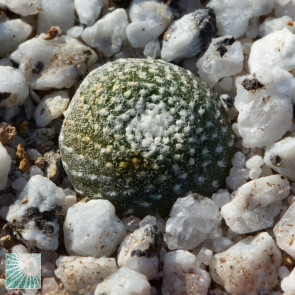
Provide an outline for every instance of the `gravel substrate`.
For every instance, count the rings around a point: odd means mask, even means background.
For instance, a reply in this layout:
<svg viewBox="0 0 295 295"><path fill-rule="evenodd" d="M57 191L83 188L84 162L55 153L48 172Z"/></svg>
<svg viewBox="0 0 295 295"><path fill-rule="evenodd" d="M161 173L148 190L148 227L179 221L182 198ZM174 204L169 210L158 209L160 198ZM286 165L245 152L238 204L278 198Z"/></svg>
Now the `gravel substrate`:
<svg viewBox="0 0 295 295"><path fill-rule="evenodd" d="M208 1L184 0L0 0L0 295L79 295L132 295L254 294L295 295L295 290L295 79L295 0L212 0ZM85 77L93 70L109 62L125 58L160 59L186 69L198 76L212 88L228 114L235 137L234 145L236 149L229 174L214 194L201 196L198 191L193 191L177 199L167 217L150 214L140 219L134 212L120 216L110 201L83 195L73 187L64 169L59 148L60 131L74 94ZM5 265L7 253L41 253L42 277L42 290L5 289L6 278ZM136 121L145 132L167 134L168 127L161 117L164 113L144 110L144 114ZM213 159L210 149L203 148L204 165ZM204 126L197 131L206 142L208 135ZM202 186L204 175L196 175L196 181ZM196 157L192 156L186 165L194 165ZM217 145L216 153L223 153L222 147ZM218 160L215 167L223 167L224 163ZM104 147L99 152L109 152ZM175 183L173 190L180 190ZM133 134L126 129L128 137ZM187 174L182 170L183 180ZM144 117L150 122L141 122ZM148 125L154 121L157 126Z"/></svg>

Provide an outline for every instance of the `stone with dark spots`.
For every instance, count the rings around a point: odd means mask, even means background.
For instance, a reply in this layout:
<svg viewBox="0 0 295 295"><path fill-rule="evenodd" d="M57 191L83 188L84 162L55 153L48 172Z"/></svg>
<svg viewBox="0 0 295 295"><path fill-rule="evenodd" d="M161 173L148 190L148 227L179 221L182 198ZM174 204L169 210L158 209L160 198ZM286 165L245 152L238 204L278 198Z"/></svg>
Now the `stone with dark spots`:
<svg viewBox="0 0 295 295"><path fill-rule="evenodd" d="M199 37L200 41L200 43L204 45L202 46L204 47L209 43L216 34L217 33L216 20L216 16L213 10L213 9L208 8L206 9L201 9L197 10L195 25L199 27L200 31Z"/></svg>
<svg viewBox="0 0 295 295"><path fill-rule="evenodd" d="M61 207L57 205L54 205L50 211L46 211L40 212L38 208L34 207L30 207L25 214L21 222L19 223L22 227L30 221L34 221L34 223L41 232L49 235L53 233L54 229L55 228L51 225L47 223L58 220L59 222L60 216L57 214L61 211Z"/></svg>
<svg viewBox="0 0 295 295"><path fill-rule="evenodd" d="M245 78L247 79L243 80L241 84L247 91L256 92L256 90L258 90L264 87L264 85L255 78L251 79Z"/></svg>
<svg viewBox="0 0 295 295"><path fill-rule="evenodd" d="M271 157L271 162L274 166L279 167L281 166L281 162L282 160L280 156L279 155L275 155Z"/></svg>
<svg viewBox="0 0 295 295"><path fill-rule="evenodd" d="M37 74L41 73L42 69L43 71L44 65L41 61L38 61L36 65L34 65L36 66L32 68L32 72L33 74Z"/></svg>
<svg viewBox="0 0 295 295"><path fill-rule="evenodd" d="M235 38L233 37L231 38L226 38L221 41L220 41L215 44L217 48L216 50L216 52L217 50L222 58L227 51L228 51L226 46L230 46L231 45L235 42Z"/></svg>
<svg viewBox="0 0 295 295"><path fill-rule="evenodd" d="M6 92L0 92L0 102L3 100L7 99L11 94L12 93Z"/></svg>

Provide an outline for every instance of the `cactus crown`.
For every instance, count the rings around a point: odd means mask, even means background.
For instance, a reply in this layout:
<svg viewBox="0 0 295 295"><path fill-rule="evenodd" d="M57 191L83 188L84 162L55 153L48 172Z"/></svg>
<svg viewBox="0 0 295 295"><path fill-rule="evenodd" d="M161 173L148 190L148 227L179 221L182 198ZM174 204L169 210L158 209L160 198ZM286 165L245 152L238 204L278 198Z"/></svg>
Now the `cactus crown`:
<svg viewBox="0 0 295 295"><path fill-rule="evenodd" d="M176 198L191 192L197 192L209 196L222 185L230 167L230 161L233 154L233 137L227 116L219 100L205 83L201 81L188 71L171 64L159 60L122 59L106 64L90 73L81 84L70 105L60 134L60 149L64 167L76 190L81 193L90 197L102 197L110 200L120 213L130 212L136 215L153 214L167 215Z"/></svg>

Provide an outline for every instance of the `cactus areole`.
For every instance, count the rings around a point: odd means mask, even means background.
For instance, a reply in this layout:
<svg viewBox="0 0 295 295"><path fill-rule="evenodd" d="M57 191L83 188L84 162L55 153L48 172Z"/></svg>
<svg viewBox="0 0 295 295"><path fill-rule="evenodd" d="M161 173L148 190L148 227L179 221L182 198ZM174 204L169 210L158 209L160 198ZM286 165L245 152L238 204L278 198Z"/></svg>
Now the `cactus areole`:
<svg viewBox="0 0 295 295"><path fill-rule="evenodd" d="M206 84L187 70L159 60L139 59L121 59L97 68L86 77L78 89L69 106L62 128L59 140L63 165L75 189L80 193L91 198L104 198L110 200L115 206L119 214L130 213L139 216L148 215L167 215L176 199L194 191L210 197L223 183L228 173L233 152L233 137L227 115L220 101Z"/></svg>

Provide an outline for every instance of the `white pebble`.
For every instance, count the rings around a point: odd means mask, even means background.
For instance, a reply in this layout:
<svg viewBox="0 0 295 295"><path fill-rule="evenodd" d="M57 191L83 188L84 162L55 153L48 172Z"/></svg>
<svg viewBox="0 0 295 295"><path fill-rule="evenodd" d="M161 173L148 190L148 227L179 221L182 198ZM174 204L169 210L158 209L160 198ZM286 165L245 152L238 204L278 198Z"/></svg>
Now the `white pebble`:
<svg viewBox="0 0 295 295"><path fill-rule="evenodd" d="M267 147L265 153L264 160L266 165L271 168L275 171L289 178L290 180L295 181L295 134L291 134L290 136L286 137L279 141Z"/></svg>
<svg viewBox="0 0 295 295"><path fill-rule="evenodd" d="M69 254L73 255L90 256L98 257L109 256L115 252L119 244L122 240L125 234L125 229L122 223L115 214L115 208L109 201L100 199L98 200L92 200L86 203L80 202L77 203L68 209L64 225L64 236L65 246Z"/></svg>
<svg viewBox="0 0 295 295"><path fill-rule="evenodd" d="M210 273L214 282L224 287L227 292L233 294L257 294L255 292L272 290L272 287L276 285L277 281L279 268L281 263L281 254L275 243L269 234L265 232L263 232L253 237L251 236L244 239L234 245L225 251L214 255L210 265Z"/></svg>
<svg viewBox="0 0 295 295"><path fill-rule="evenodd" d="M199 264L203 263L201 264L209 265L211 260L213 256L213 251L209 249L205 248L207 247L202 247L198 253L196 257Z"/></svg>
<svg viewBox="0 0 295 295"><path fill-rule="evenodd" d="M202 57L198 60L197 65L198 69L198 73L203 80L212 88L221 78L232 76L242 71L243 67L244 58L242 48L240 42L235 40L232 36L228 35L221 37L212 39L211 43L209 47ZM231 90L231 84L230 87Z"/></svg>
<svg viewBox="0 0 295 295"><path fill-rule="evenodd" d="M57 269L55 270L55 274L62 282L66 290L70 292L75 292L78 290L83 294L93 294L95 288L97 284L101 282L106 278L117 271L117 267L116 263L115 258L107 258L103 257L98 259L93 257L64 256L63 256L61 256L56 260ZM90 292L92 293L85 293Z"/></svg>
<svg viewBox="0 0 295 295"><path fill-rule="evenodd" d="M13 246L11 250L11 253L28 253L27 248L20 244Z"/></svg>
<svg viewBox="0 0 295 295"><path fill-rule="evenodd" d="M0 2L6 5L9 9L11 11L22 16L34 15L35 14L39 13L41 10L41 5L40 0L29 0L31 1L25 0L1 0Z"/></svg>
<svg viewBox="0 0 295 295"><path fill-rule="evenodd" d="M233 245L233 241L227 237L220 237L216 239L213 242L212 250L216 253L219 253L226 250Z"/></svg>
<svg viewBox="0 0 295 295"><path fill-rule="evenodd" d="M275 226L273 230L276 238L276 241L280 249L284 250L286 252L295 259L295 242L294 244L295 236L295 230L294 232L295 224L295 203L294 203L290 205L288 209L280 220Z"/></svg>
<svg viewBox="0 0 295 295"><path fill-rule="evenodd" d="M229 190L221 190L221 189L216 192L218 193L214 193L211 198L219 207L220 208L224 205L228 203L230 199L230 195L228 191Z"/></svg>
<svg viewBox="0 0 295 295"><path fill-rule="evenodd" d="M240 234L253 232L267 228L272 226L275 218L280 212L282 208L282 200L286 198L289 194L290 188L288 180L280 175L273 175L248 182L239 188L235 197L228 203L221 208L221 214L229 227L233 231Z"/></svg>
<svg viewBox="0 0 295 295"><path fill-rule="evenodd" d="M25 78L20 70L9 66L0 66L0 75L1 79L0 88L0 93L5 94L7 98L3 98L0 102L0 107L7 106L11 107L23 104L25 99L28 97L29 92L27 83Z"/></svg>
<svg viewBox="0 0 295 295"><path fill-rule="evenodd" d="M253 156L246 161L246 167L249 169L257 168L261 167L264 163L264 162L263 158L259 155L255 155Z"/></svg>
<svg viewBox="0 0 295 295"><path fill-rule="evenodd" d="M289 276L290 272L286 266L281 266L279 269L279 276L281 280L288 276Z"/></svg>
<svg viewBox="0 0 295 295"><path fill-rule="evenodd" d="M50 0L52 1L44 0L40 0L42 9L39 14L37 32L38 34L46 32L53 26L59 26L61 30L65 33L69 29L74 26L75 20L74 0Z"/></svg>
<svg viewBox="0 0 295 295"><path fill-rule="evenodd" d="M173 17L173 15L168 6L163 3L158 3L160 2L152 0L150 1L134 0L131 4L129 10L129 15L132 22L128 25L126 29L126 33L128 40L133 48L145 47L150 41L155 42L159 36L159 35L163 33L170 23Z"/></svg>
<svg viewBox="0 0 295 295"><path fill-rule="evenodd" d="M26 40L32 32L32 26L28 24L20 19L16 19L12 20L8 20L0 23L0 57L3 57L9 54L20 44Z"/></svg>
<svg viewBox="0 0 295 295"><path fill-rule="evenodd" d="M40 153L39 152L37 149L31 148L33 149L27 149L27 153L31 159L32 161L36 161L39 157L42 157L42 154Z"/></svg>
<svg viewBox="0 0 295 295"><path fill-rule="evenodd" d="M250 169L249 173L249 177L251 180L258 179L260 177L262 170L260 167L258 167Z"/></svg>
<svg viewBox="0 0 295 295"><path fill-rule="evenodd" d="M69 36L73 37L74 38L80 38L80 37L82 33L84 28L82 27L84 26L75 26L67 30L66 34Z"/></svg>
<svg viewBox="0 0 295 295"><path fill-rule="evenodd" d="M209 16L211 11L205 9L201 9L185 15L172 23L168 28L164 35L161 53L161 59L162 59L168 62L182 58L186 58L194 56L202 50L206 43L210 41L214 34L215 30L212 17ZM206 37L201 39L200 34L204 34Z"/></svg>
<svg viewBox="0 0 295 295"><path fill-rule="evenodd" d="M55 279L53 277L51 278L47 278L43 279L42 286L42 294L47 294L53 292L57 292L58 290L58 285Z"/></svg>
<svg viewBox="0 0 295 295"><path fill-rule="evenodd" d="M237 168L243 168L245 164L246 158L246 156L241 152L236 152L233 159L232 160L232 165Z"/></svg>
<svg viewBox="0 0 295 295"><path fill-rule="evenodd" d="M35 175L39 175L43 176L43 172L42 169L41 170L38 166L34 165L30 167L30 177L33 177Z"/></svg>
<svg viewBox="0 0 295 295"><path fill-rule="evenodd" d="M147 57L149 57L155 59L155 58L160 56L160 44L158 40L154 41L151 41L146 44L144 50L143 54Z"/></svg>
<svg viewBox="0 0 295 295"><path fill-rule="evenodd" d="M119 267L127 267L145 275L149 280L159 277L159 258L160 250L162 245L163 237L163 233L154 225L148 225L141 227L125 237L119 248L117 262Z"/></svg>
<svg viewBox="0 0 295 295"><path fill-rule="evenodd" d="M210 276L208 272L201 268L196 256L187 251L183 250L179 250L177 251L169 252L165 255L164 262L163 276L162 291L163 295L180 294L193 294L206 295L211 281Z"/></svg>
<svg viewBox="0 0 295 295"><path fill-rule="evenodd" d="M294 24L293 19L289 16L284 15L283 17L277 18L270 17L266 18L264 22L259 26L260 36L264 37L265 36L271 33L282 30L283 28L287 28L289 30L293 33L295 33L295 28Z"/></svg>
<svg viewBox="0 0 295 295"><path fill-rule="evenodd" d="M249 172L247 169L235 167L232 167L230 170L230 175L226 178L226 182L230 189L235 190L239 188L241 186L246 183L246 182L249 177Z"/></svg>
<svg viewBox="0 0 295 295"><path fill-rule="evenodd" d="M58 246L58 241L59 221L58 216L61 207L64 203L64 193L62 189L58 187L48 179L39 175L36 175L30 178L30 179L13 205L10 206L6 220L17 227L15 227L17 230L19 223L23 227L21 231L16 230L14 233L20 237L25 242L27 246L34 247L44 250L56 250ZM46 211L47 212L45 216L41 214ZM27 214L30 214L30 219L27 218ZM51 217L48 221L48 215L51 214ZM35 211L31 211L33 207Z"/></svg>
<svg viewBox="0 0 295 295"><path fill-rule="evenodd" d="M166 228L166 242L170 250L181 249L191 250L195 248L208 238L209 238L211 232L215 227L219 225L221 218L218 206L211 199L197 195L190 195L186 197L177 199L172 208L170 213L170 217L167 221Z"/></svg>
<svg viewBox="0 0 295 295"><path fill-rule="evenodd" d="M295 64L294 60L295 54L295 35L291 33L288 29L284 28L284 29L269 34L253 43L248 61L250 73L254 73L261 70L266 69L270 70L277 66L285 70L290 71L295 69Z"/></svg>
<svg viewBox="0 0 295 295"><path fill-rule="evenodd" d="M68 92L66 91L57 91L49 94L50 95L45 95L36 108L34 114L35 119L37 127L44 127L48 125L51 121L60 117L67 108L70 101Z"/></svg>
<svg viewBox="0 0 295 295"><path fill-rule="evenodd" d="M40 34L39 36L31 39L21 44L16 51L11 54L11 59L18 63L21 71L24 75L32 89L45 90L52 88L58 89L63 88L69 88L75 84L86 72L86 69L94 64L97 60L97 56L95 52L76 39L67 35L57 36L53 39L47 39L47 34Z"/></svg>
<svg viewBox="0 0 295 295"><path fill-rule="evenodd" d="M242 76L236 79L237 95L235 98L235 106L239 112L238 119L237 118L239 132L243 140L243 146L248 148L259 147L263 147L271 144L278 140L291 128L293 113L291 98L294 87L294 77L286 71L276 67L269 70L266 66L266 69L261 70L252 75L246 76ZM264 55L262 59L267 59Z"/></svg>
<svg viewBox="0 0 295 295"><path fill-rule="evenodd" d="M295 292L295 268L294 268L289 276L284 278L281 283L281 287L284 292L284 295L293 295Z"/></svg>
<svg viewBox="0 0 295 295"><path fill-rule="evenodd" d="M4 189L6 187L8 179L8 175L10 171L11 165L11 158L5 148L0 141L0 191Z"/></svg>
<svg viewBox="0 0 295 295"><path fill-rule="evenodd" d="M109 294L140 295L151 295L151 287L147 279L144 275L133 270L123 267L116 272L107 278L101 283L97 285L94 295Z"/></svg>
<svg viewBox="0 0 295 295"><path fill-rule="evenodd" d="M94 25L85 29L82 33L81 37L88 45L97 49L98 51L103 53L106 57L110 57L121 50L124 43L126 39L125 31L128 24L128 18L125 10L119 8L107 14L102 18L97 21Z"/></svg>
<svg viewBox="0 0 295 295"><path fill-rule="evenodd" d="M86 1L82 0L74 0L74 5L77 13L79 17L80 23L83 24L88 25L88 26L93 24L96 20L100 14L101 10L108 2L108 0L90 0Z"/></svg>

